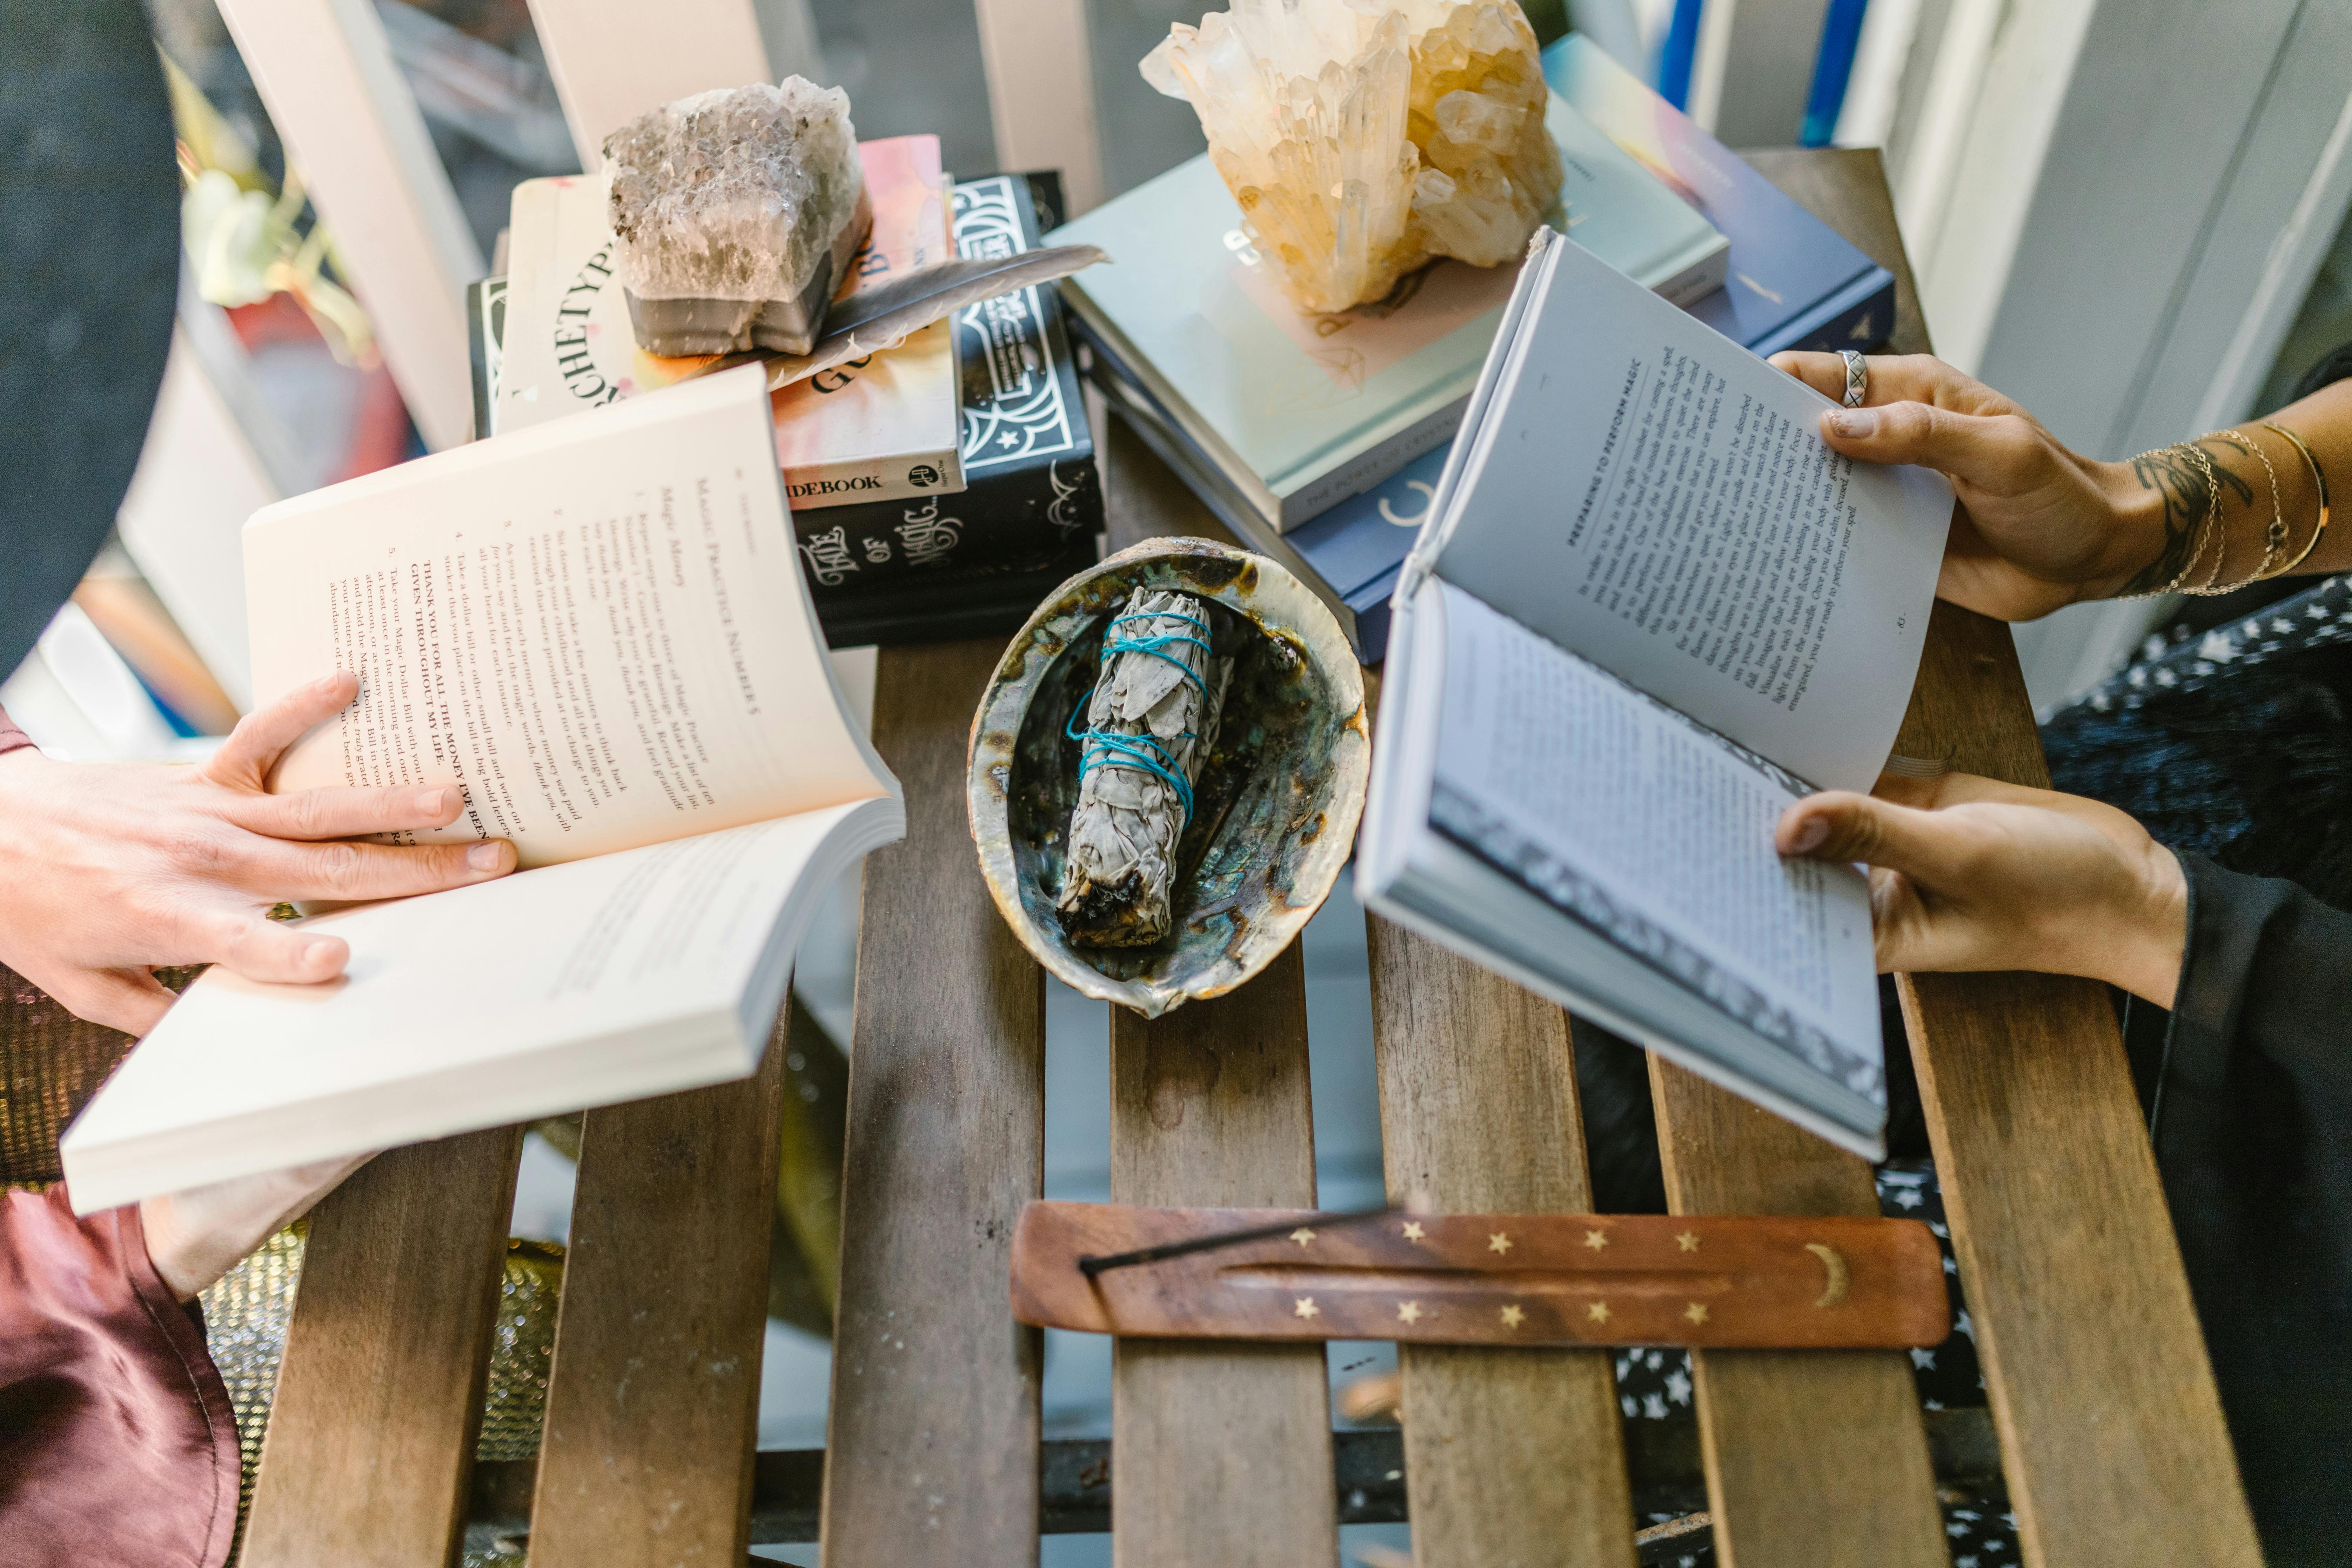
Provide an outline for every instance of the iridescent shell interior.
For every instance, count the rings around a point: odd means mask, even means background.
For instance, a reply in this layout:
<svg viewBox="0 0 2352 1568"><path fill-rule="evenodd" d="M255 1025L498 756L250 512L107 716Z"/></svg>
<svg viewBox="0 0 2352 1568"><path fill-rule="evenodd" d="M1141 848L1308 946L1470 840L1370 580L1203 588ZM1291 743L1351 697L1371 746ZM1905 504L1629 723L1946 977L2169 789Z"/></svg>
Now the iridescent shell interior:
<svg viewBox="0 0 2352 1568"><path fill-rule="evenodd" d="M1238 987L1278 954L1330 892L1349 852L1362 806L1370 756L1361 672L1335 619L1305 585L1275 561L1208 541L1162 537L1123 551L1060 586L1007 647L976 715L969 755L968 805L982 867L1001 911L1038 962L1083 994L1128 1005L1148 1016ZM1079 743L1066 733L1074 708L1097 679L1105 628L1139 585L1196 595L1207 607L1214 654L1234 660L1215 742L1195 786L1195 809L1179 845L1171 937L1148 948L1083 948L1066 941L1054 904L1063 881L1063 840L1079 790Z"/></svg>

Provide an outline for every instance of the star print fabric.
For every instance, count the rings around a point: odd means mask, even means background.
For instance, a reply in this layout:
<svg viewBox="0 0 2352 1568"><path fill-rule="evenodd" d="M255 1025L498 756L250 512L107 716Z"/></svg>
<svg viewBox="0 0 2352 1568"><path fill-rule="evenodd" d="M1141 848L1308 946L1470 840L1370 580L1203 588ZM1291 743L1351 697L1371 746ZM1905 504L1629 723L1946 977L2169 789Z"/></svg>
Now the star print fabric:
<svg viewBox="0 0 2352 1568"><path fill-rule="evenodd" d="M1943 1344L1910 1352L1915 1381L1924 1410L1983 1406L1987 1398L1973 1338L1973 1324L1963 1299L1942 1197L1929 1160L1891 1160L1875 1173L1880 1206L1885 1217L1916 1219L1927 1225L1941 1253L1954 1329ZM1622 1415L1628 1422L1696 1420L1695 1383L1688 1352L1634 1346L1616 1352L1613 1364ZM1953 1568L2014 1568L2019 1563L2015 1520L2001 1492L1960 1492L1948 1488L1939 1490ZM1715 1568L1721 1563L1709 1536L1702 1534L1653 1554L1645 1553L1641 1561L1692 1568ZM1666 1522L1660 1517L1641 1521L1652 1525Z"/></svg>

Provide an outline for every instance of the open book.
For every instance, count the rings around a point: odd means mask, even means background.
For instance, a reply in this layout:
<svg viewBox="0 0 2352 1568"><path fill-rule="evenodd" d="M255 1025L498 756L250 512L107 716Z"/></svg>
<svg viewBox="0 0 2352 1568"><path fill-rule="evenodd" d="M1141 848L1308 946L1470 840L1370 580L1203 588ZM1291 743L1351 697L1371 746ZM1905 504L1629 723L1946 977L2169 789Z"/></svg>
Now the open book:
<svg viewBox="0 0 2352 1568"><path fill-rule="evenodd" d="M766 1045L801 932L831 883L861 854L903 835L900 787L867 742L835 681L799 571L777 465L763 370L755 366L415 461L264 509L244 532L257 704L337 668L361 676L359 700L297 742L278 766L274 789L459 781L467 810L436 838L508 837L525 868L495 882L313 916L352 948L347 975L325 986L255 984L215 967L195 983L77 1120L61 1143L74 1204L82 1213L227 1178L748 1076Z"/></svg>
<svg viewBox="0 0 2352 1568"><path fill-rule="evenodd" d="M1947 482L1927 470L1857 466L1828 450L1816 430L1824 398L1546 230L1538 235L1397 593L1370 797L1360 838L1358 884L1373 908L1851 1149L1883 1154L1885 1098L1867 883L1856 868L1780 858L1771 833L1785 805L1817 788L1869 789L1890 752L1916 674L1953 500Z"/></svg>

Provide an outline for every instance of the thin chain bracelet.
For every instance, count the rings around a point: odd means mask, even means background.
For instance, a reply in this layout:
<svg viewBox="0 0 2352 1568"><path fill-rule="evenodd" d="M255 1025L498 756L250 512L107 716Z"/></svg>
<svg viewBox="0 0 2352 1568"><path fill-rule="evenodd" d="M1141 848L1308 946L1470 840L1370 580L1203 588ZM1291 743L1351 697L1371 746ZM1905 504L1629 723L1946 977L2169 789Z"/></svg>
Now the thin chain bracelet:
<svg viewBox="0 0 2352 1568"><path fill-rule="evenodd" d="M2217 532L2220 509L2218 479L2210 457L2192 440L2172 444L2157 451L2177 450L2184 452L2202 468L2208 489L2208 507L2180 572L2170 582L2150 590L2118 597L2133 600L2149 598L2170 593L2196 594L2206 590L2186 586L2189 578L2203 557L2206 542ZM2211 575L2216 577L2226 556L2226 545L2218 552Z"/></svg>
<svg viewBox="0 0 2352 1568"><path fill-rule="evenodd" d="M2260 566L2247 583L2262 580L2273 574L2273 565L2284 556L2288 538L2288 528L2284 516L2279 482L2272 461L2258 445L2237 429L2215 431L2214 436L2251 453L2262 463L2267 477L2273 505L2273 517L2266 531L2264 553Z"/></svg>

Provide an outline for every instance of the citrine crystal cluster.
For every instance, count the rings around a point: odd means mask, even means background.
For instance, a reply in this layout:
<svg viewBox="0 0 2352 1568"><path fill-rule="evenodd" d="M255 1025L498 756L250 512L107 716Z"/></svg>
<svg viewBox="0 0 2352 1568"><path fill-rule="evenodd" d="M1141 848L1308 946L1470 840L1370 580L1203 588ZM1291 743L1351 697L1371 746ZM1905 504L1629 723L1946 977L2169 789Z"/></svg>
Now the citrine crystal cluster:
<svg viewBox="0 0 2352 1568"><path fill-rule="evenodd" d="M1334 311L1386 297L1401 279L1439 256L1485 267L1517 258L1562 183L1559 153L1544 125L1547 98L1535 36L1515 0L1235 0L1230 11L1205 16L1197 28L1179 24L1140 65L1144 78L1163 93L1189 100L1200 116L1215 165L1242 209L1248 231L1290 299L1308 311Z"/></svg>

